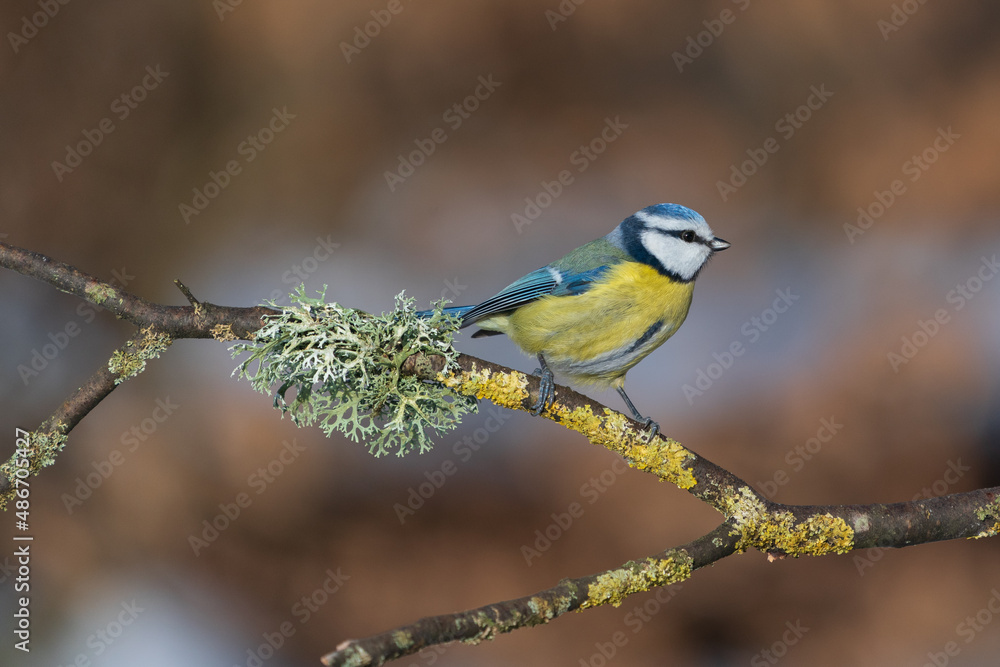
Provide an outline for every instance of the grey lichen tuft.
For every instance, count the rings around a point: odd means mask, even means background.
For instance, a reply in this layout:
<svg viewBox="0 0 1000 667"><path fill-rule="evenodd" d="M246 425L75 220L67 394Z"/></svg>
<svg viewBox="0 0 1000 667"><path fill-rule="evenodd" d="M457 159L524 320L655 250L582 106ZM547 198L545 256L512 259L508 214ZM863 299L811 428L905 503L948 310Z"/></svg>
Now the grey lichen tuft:
<svg viewBox="0 0 1000 667"><path fill-rule="evenodd" d="M257 331L253 343L238 343L231 348L234 358L249 352L233 373L248 379L255 390L268 394L275 390L274 405L300 426L318 425L328 437L337 430L355 441L365 441L370 452L379 457L392 451L401 456L415 449L422 453L432 448L430 431L439 435L458 425L463 414L476 411L475 399L454 394L451 390L400 372L406 358L419 353L443 356L451 368L458 353L451 344L458 320L441 312L440 304L430 318L417 317L412 300L398 294L394 310L377 317L324 301L326 286L315 299L307 296L303 285L290 295L292 301Z"/></svg>

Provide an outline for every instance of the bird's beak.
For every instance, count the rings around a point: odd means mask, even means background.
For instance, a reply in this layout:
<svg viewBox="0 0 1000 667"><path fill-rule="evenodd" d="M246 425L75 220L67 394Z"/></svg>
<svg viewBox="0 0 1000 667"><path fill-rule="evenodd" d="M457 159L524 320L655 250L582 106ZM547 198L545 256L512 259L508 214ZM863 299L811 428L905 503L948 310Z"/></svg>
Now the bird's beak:
<svg viewBox="0 0 1000 667"><path fill-rule="evenodd" d="M720 238L716 237L709 244L711 249L716 252L724 250L730 247L730 243Z"/></svg>

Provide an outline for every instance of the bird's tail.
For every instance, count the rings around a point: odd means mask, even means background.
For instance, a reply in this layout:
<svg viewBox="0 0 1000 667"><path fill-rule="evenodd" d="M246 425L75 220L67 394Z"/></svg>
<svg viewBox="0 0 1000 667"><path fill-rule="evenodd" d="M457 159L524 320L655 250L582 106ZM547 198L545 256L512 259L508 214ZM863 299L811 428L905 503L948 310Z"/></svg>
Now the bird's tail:
<svg viewBox="0 0 1000 667"><path fill-rule="evenodd" d="M469 306L451 307L443 308L442 313L452 316L465 318L463 317L475 307L470 305ZM424 318L428 318L436 311L432 310L423 310L416 313L418 317ZM463 322L462 327L466 326L466 322Z"/></svg>

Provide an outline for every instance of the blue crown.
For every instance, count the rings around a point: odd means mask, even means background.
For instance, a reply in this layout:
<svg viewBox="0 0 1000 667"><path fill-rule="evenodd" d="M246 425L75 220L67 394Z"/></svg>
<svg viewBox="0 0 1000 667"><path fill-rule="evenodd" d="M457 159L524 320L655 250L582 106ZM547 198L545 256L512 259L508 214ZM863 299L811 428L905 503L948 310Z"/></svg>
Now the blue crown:
<svg viewBox="0 0 1000 667"><path fill-rule="evenodd" d="M655 215L660 217L687 220L693 222L705 222L703 216L689 208L682 205L670 203L662 203L647 207L644 211L650 214Z"/></svg>

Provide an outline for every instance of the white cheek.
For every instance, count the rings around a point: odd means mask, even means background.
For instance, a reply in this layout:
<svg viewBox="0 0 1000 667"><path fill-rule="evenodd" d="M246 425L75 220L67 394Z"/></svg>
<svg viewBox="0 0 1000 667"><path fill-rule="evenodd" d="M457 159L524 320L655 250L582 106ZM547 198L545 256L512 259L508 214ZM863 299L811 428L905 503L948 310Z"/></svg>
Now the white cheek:
<svg viewBox="0 0 1000 667"><path fill-rule="evenodd" d="M648 231L643 233L642 243L652 255L657 258L664 267L680 276L683 280L689 280L697 273L707 259L709 252L708 248L699 243L687 243L675 237L662 235L664 234Z"/></svg>
<svg viewBox="0 0 1000 667"><path fill-rule="evenodd" d="M680 249L681 242L677 238L650 231L645 231L642 235L642 244L650 253L666 267L670 268L676 259Z"/></svg>

